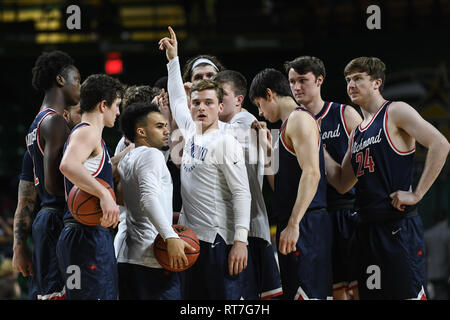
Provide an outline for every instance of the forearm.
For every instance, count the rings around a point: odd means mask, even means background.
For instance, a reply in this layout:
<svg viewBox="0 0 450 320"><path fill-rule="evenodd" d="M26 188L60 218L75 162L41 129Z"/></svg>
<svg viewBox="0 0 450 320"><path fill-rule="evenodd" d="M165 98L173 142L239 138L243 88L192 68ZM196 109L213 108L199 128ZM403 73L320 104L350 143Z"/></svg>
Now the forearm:
<svg viewBox="0 0 450 320"><path fill-rule="evenodd" d="M307 171L304 170L300 179L296 201L292 210L289 222L292 226L298 226L305 213L313 199L316 193L320 178L320 172L315 170Z"/></svg>
<svg viewBox="0 0 450 320"><path fill-rule="evenodd" d="M191 130L194 125L191 115L189 111L187 98L182 80L178 56L173 59L167 64L168 74L168 85L169 103L172 116L176 123L178 127L182 130Z"/></svg>
<svg viewBox="0 0 450 320"><path fill-rule="evenodd" d="M67 179L68 179L75 185L79 188L86 192L99 198L103 198L107 195L109 195L109 191L93 177L85 167L81 163L75 162L67 163L69 162L62 162L60 168L61 171Z"/></svg>
<svg viewBox="0 0 450 320"><path fill-rule="evenodd" d="M172 238L178 238L178 236L175 232L172 227L172 223L168 220L160 203L157 195L152 195L146 192L143 192L141 198L141 204L144 209L144 211L163 239Z"/></svg>
<svg viewBox="0 0 450 320"><path fill-rule="evenodd" d="M428 150L423 170L421 176L417 185L414 191L419 200L423 198L423 197L430 188L440 173L446 161L447 156L449 152L449 144L444 137L441 141L437 141L430 146Z"/></svg>
<svg viewBox="0 0 450 320"><path fill-rule="evenodd" d="M33 213L37 196L37 193L33 182L31 182L20 180L19 185L18 198L18 202L16 210L14 216L13 228L14 236L14 250L19 248L26 244L27 237L31 234L31 230L33 219Z"/></svg>

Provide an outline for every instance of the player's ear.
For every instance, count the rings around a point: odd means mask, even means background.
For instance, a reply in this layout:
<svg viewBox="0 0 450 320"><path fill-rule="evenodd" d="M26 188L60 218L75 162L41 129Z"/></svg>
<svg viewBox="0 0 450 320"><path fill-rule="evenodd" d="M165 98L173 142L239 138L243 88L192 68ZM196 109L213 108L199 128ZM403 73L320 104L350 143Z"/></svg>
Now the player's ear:
<svg viewBox="0 0 450 320"><path fill-rule="evenodd" d="M237 102L239 106L242 105L242 104L244 100L244 96L243 95L239 95L235 98L237 98Z"/></svg>
<svg viewBox="0 0 450 320"><path fill-rule="evenodd" d="M274 93L270 88L266 88L266 100L269 101L273 99L274 97Z"/></svg>
<svg viewBox="0 0 450 320"><path fill-rule="evenodd" d="M223 108L224 108L223 102L221 102L220 104L219 102L218 114L222 113L223 112Z"/></svg>
<svg viewBox="0 0 450 320"><path fill-rule="evenodd" d="M316 80L317 85L320 86L323 84L324 78L322 75L319 75Z"/></svg>
<svg viewBox="0 0 450 320"><path fill-rule="evenodd" d="M59 74L56 77L56 82L59 87L63 87L65 84L65 80L63 76Z"/></svg>
<svg viewBox="0 0 450 320"><path fill-rule="evenodd" d="M107 104L106 100L103 100L97 104L97 108L98 107L100 112L102 113L106 110L107 106Z"/></svg>
<svg viewBox="0 0 450 320"><path fill-rule="evenodd" d="M379 90L382 84L382 80L383 79L379 78L375 80L374 83L374 88L375 90Z"/></svg>
<svg viewBox="0 0 450 320"><path fill-rule="evenodd" d="M67 122L69 119L69 111L65 109L63 111L63 117Z"/></svg>
<svg viewBox="0 0 450 320"><path fill-rule="evenodd" d="M136 130L136 132L137 136L142 137L146 137L145 130L143 128L139 127Z"/></svg>

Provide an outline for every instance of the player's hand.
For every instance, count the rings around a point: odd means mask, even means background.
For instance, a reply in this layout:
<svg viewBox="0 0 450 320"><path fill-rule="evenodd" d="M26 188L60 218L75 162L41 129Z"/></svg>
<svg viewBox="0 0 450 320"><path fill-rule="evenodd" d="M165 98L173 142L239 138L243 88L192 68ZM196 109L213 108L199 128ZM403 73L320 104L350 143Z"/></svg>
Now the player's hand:
<svg viewBox="0 0 450 320"><path fill-rule="evenodd" d="M32 262L28 254L25 244L23 244L23 245L15 247L14 250L13 257L12 261L13 269L21 273L25 277L33 275L33 271Z"/></svg>
<svg viewBox="0 0 450 320"><path fill-rule="evenodd" d="M172 119L168 96L167 91L166 93L164 89L162 89L160 94L157 96L156 96L154 100L157 105L159 110L165 117L167 121L170 121L171 117Z"/></svg>
<svg viewBox="0 0 450 320"><path fill-rule="evenodd" d="M390 197L392 200L391 204L397 209L400 211L404 211L406 207L406 205L414 205L420 201L421 200L419 196L417 196L414 192L408 191L400 191L400 190L390 194Z"/></svg>
<svg viewBox="0 0 450 320"><path fill-rule="evenodd" d="M177 40L176 35L172 28L169 25L168 29L170 34L170 38L166 37L162 38L158 43L160 51L165 50L166 50L166 56L169 61L177 57L178 53L177 44Z"/></svg>
<svg viewBox="0 0 450 320"><path fill-rule="evenodd" d="M185 92L188 97L190 96L190 90L193 84L192 82L185 82L184 85Z"/></svg>
<svg viewBox="0 0 450 320"><path fill-rule="evenodd" d="M263 149L264 154L266 159L265 160L265 167L270 166L270 159L272 155L272 136L270 131L267 126L267 122L255 120L252 124L251 127L252 129L257 130L258 143Z"/></svg>
<svg viewBox="0 0 450 320"><path fill-rule="evenodd" d="M281 232L280 236L279 245L279 250L281 254L286 255L297 250L296 247L299 237L299 226L294 226L290 224L288 224L285 229Z"/></svg>
<svg viewBox="0 0 450 320"><path fill-rule="evenodd" d="M235 241L229 253L228 260L229 274L232 276L237 275L243 271L247 266L248 256L247 243L240 241Z"/></svg>
<svg viewBox="0 0 450 320"><path fill-rule="evenodd" d="M108 190L105 188L106 192L105 195L100 198L100 204L103 214L102 218L101 219L101 226L106 227L106 228L111 226L116 227L120 220L120 211L115 201L112 197Z"/></svg>
<svg viewBox="0 0 450 320"><path fill-rule="evenodd" d="M166 238L167 251L171 268L180 269L187 266L189 262L185 254L185 249L194 252L195 250L193 247L183 240L178 238Z"/></svg>

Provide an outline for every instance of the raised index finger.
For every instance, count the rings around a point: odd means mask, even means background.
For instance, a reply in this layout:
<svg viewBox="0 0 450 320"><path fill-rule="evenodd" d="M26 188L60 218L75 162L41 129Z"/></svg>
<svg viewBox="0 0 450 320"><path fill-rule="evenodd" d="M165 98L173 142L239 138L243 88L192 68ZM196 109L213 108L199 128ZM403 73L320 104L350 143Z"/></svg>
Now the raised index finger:
<svg viewBox="0 0 450 320"><path fill-rule="evenodd" d="M169 26L168 29L170 33L171 37L171 39L176 41L177 39L176 40L176 35L173 29Z"/></svg>

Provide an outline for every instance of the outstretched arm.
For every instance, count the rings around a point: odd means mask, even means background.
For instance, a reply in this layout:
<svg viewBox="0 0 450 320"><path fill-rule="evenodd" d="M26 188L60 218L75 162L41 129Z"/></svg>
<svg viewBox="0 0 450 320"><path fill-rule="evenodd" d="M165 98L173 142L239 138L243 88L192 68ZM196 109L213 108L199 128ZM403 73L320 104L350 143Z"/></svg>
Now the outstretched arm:
<svg viewBox="0 0 450 320"><path fill-rule="evenodd" d="M178 45L175 33L171 27L168 27L171 37L169 38L165 37L159 41L159 50L166 50L166 56L169 61L167 65L168 71L168 90L170 110L175 121L184 136L189 135L195 130L195 124L189 111L187 98L182 79L178 55Z"/></svg>

